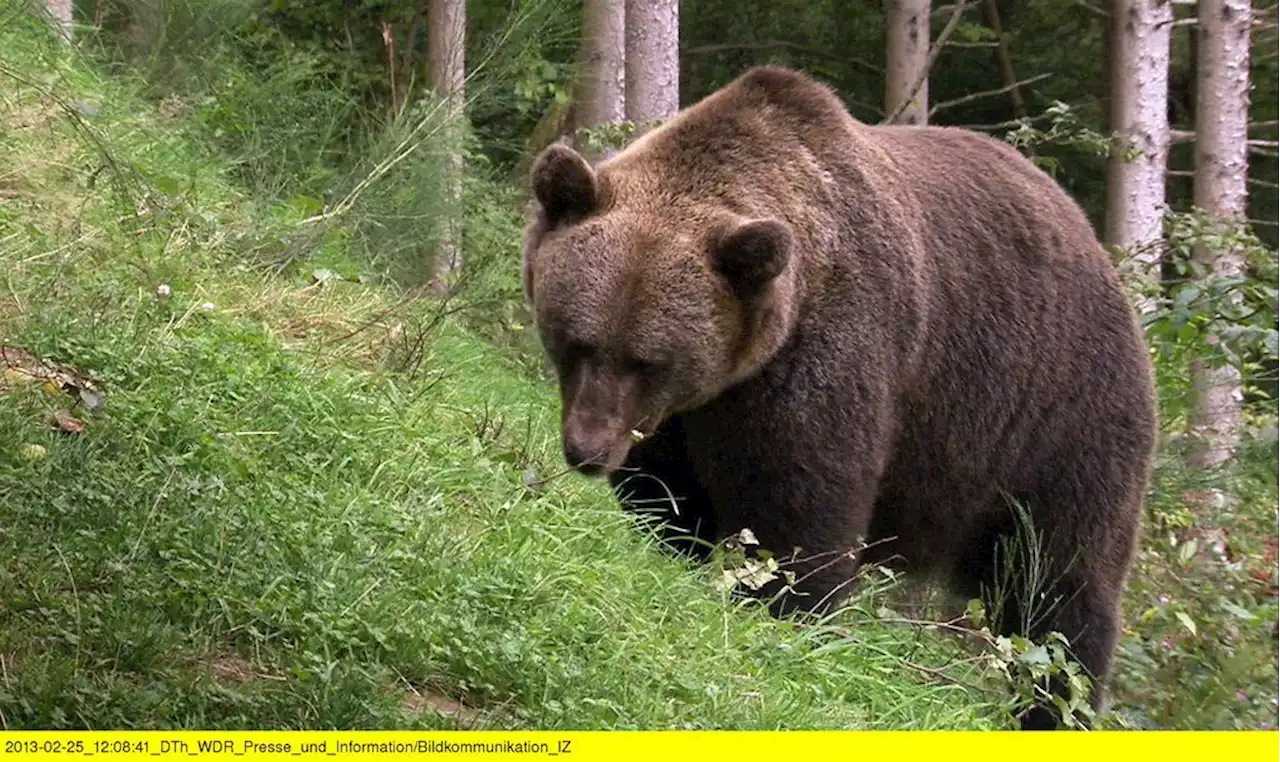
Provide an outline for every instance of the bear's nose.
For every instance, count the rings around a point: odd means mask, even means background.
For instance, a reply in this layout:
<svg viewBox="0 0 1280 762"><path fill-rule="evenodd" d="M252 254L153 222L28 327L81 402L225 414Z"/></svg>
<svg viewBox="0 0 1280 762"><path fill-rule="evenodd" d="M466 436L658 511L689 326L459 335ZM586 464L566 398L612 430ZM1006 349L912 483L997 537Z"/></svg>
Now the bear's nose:
<svg viewBox="0 0 1280 762"><path fill-rule="evenodd" d="M568 465L584 475L593 476L602 472L609 454L609 445L597 437L586 437L566 435L563 446L565 458Z"/></svg>

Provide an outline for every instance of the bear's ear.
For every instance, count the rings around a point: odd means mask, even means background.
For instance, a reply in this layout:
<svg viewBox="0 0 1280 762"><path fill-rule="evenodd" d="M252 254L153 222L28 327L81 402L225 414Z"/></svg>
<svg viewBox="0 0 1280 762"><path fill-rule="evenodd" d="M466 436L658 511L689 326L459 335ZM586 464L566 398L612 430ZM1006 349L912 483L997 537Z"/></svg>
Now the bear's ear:
<svg viewBox="0 0 1280 762"><path fill-rule="evenodd" d="M755 219L740 223L718 236L712 244L713 265L741 298L755 297L775 278L783 272L789 262L793 240L790 228L785 222L775 219Z"/></svg>
<svg viewBox="0 0 1280 762"><path fill-rule="evenodd" d="M583 157L563 143L556 143L545 149L536 159L531 171L531 186L535 199L541 207L547 225L553 229L570 217L580 217L588 215L596 207L598 192L595 172Z"/></svg>

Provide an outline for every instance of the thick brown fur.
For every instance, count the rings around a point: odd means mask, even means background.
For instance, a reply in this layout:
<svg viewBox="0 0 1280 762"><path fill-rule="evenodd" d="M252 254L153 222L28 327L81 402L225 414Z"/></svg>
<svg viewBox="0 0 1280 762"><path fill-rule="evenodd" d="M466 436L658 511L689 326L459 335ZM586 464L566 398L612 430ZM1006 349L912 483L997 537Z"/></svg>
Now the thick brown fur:
<svg viewBox="0 0 1280 762"><path fill-rule="evenodd" d="M545 346L560 375L566 459L585 473L606 474L628 506L676 498L662 518L711 543L748 526L779 557L799 552L797 592L774 601L774 613L824 610L840 598L861 562L894 560L909 570L939 575L963 596L996 588L1004 558L1023 576L1003 589L1001 630L1037 637L1056 629L1071 639L1074 655L1098 682L1092 701L1097 708L1120 626L1117 607L1133 556L1155 437L1156 416L1150 362L1139 325L1111 264L1078 204L1012 147L984 135L945 127L875 127L856 122L829 88L793 71L767 67L749 71L594 169L562 144L545 150L531 170L537 210L523 247L525 286ZM1026 508L1048 578L1036 583L1017 553L999 556L999 540L1022 536L1010 498ZM1053 727L1057 716L1047 703L1023 716L1023 728Z"/></svg>

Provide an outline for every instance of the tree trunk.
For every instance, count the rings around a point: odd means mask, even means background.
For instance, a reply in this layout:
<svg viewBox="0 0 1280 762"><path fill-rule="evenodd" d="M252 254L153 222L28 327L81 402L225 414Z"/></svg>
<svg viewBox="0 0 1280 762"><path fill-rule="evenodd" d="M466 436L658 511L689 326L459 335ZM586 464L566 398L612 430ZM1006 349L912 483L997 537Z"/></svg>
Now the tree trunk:
<svg viewBox="0 0 1280 762"><path fill-rule="evenodd" d="M460 141L465 113L465 63L466 7L465 0L430 0L428 15L429 35L428 41L429 81L434 93L444 101L448 126L443 133L449 147L448 167L444 181L445 222L436 254L434 278L439 286L462 268L461 216L462 177L464 169L464 158Z"/></svg>
<svg viewBox="0 0 1280 762"><path fill-rule="evenodd" d="M643 133L650 121L671 119L679 110L679 0L626 0L625 32L626 36L625 55L626 88L625 97L626 118L637 125L637 136Z"/></svg>
<svg viewBox="0 0 1280 762"><path fill-rule="evenodd" d="M1108 134L1117 128L1114 122L1114 107L1113 100L1116 88L1115 80L1115 68L1117 57L1116 45L1118 37L1117 10L1121 0L1112 0L1111 5L1106 17L1100 43L1101 61L1101 75L1097 83L1096 92L1101 113L1102 125L1102 132Z"/></svg>
<svg viewBox="0 0 1280 762"><path fill-rule="evenodd" d="M998 8L997 0L984 0L984 11L988 25L997 37L995 52L1005 86L1009 88L1015 118L1021 118L1026 115L1025 102L1017 79Z"/></svg>
<svg viewBox="0 0 1280 762"><path fill-rule="evenodd" d="M1196 90L1196 165L1194 185L1194 206L1217 218L1224 230L1236 230L1245 223L1247 194L1247 133L1249 97L1251 10L1249 0L1199 0L1198 79ZM1234 456L1241 423L1241 386L1238 371L1230 366L1212 368L1199 361L1192 362L1192 409L1189 420L1191 432L1198 442L1190 462L1191 467L1206 468L1219 465ZM1210 267L1214 276L1238 275L1245 267L1241 251L1200 247L1193 252L1196 259Z"/></svg>
<svg viewBox="0 0 1280 762"><path fill-rule="evenodd" d="M73 20L74 0L45 0L45 10L56 30L65 42L70 43L73 39Z"/></svg>
<svg viewBox="0 0 1280 762"><path fill-rule="evenodd" d="M607 147L601 151L591 150L580 130L617 124L625 120L625 0L586 0L584 7L582 55L580 63L579 86L576 90L579 100L574 109L575 144L591 161L606 158L617 152L615 147Z"/></svg>
<svg viewBox="0 0 1280 762"><path fill-rule="evenodd" d="M1168 92L1173 6L1168 0L1115 0L1112 8L1111 39L1111 129L1120 132L1141 155L1130 162L1120 151L1110 157L1105 240L1130 252L1149 288L1158 282L1166 195L1165 183L1170 136L1168 118ZM1138 307L1147 313L1156 307L1155 299L1143 298Z"/></svg>
<svg viewBox="0 0 1280 762"><path fill-rule="evenodd" d="M885 113L891 115L898 112L895 124L925 125L928 118L928 57L930 41L931 0L889 0L887 9L886 82ZM903 109L901 104L909 99L910 103Z"/></svg>

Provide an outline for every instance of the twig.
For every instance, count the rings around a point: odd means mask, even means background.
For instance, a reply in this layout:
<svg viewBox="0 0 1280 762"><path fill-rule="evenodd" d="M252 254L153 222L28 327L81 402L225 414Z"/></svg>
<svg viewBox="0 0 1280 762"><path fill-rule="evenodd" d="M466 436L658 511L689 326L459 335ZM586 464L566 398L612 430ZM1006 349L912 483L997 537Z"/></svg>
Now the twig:
<svg viewBox="0 0 1280 762"><path fill-rule="evenodd" d="M1073 0L1074 4L1102 18L1110 18L1111 14L1107 10L1093 5L1083 0Z"/></svg>
<svg viewBox="0 0 1280 762"><path fill-rule="evenodd" d="M930 48L923 71L907 94L883 122L887 124L896 122L897 118L914 102L917 95L928 79L931 70L943 46L958 26L960 20L966 10L971 7L972 2L957 2L953 7L952 14L943 30Z"/></svg>
<svg viewBox="0 0 1280 762"><path fill-rule="evenodd" d="M1261 8L1253 11L1253 27L1257 29L1273 29L1280 27L1280 23L1276 23L1276 13L1280 11L1280 3L1276 3L1269 8Z"/></svg>
<svg viewBox="0 0 1280 762"><path fill-rule="evenodd" d="M988 643L994 643L994 637L981 631L955 624L954 621L940 622L903 618L878 618L874 620L879 624L896 624L920 627L935 627L963 635L975 637Z"/></svg>
<svg viewBox="0 0 1280 762"><path fill-rule="evenodd" d="M882 117L884 113L883 109L879 106L874 104L850 97L845 97L846 102L852 106L857 106L865 109L877 115Z"/></svg>
<svg viewBox="0 0 1280 762"><path fill-rule="evenodd" d="M938 103L929 110L930 118L940 110L965 104L983 98L1003 94L1009 92L1016 92L1020 86L1027 85L1049 78L1052 74L1044 73L1027 79L1010 83L1000 88L974 93L955 99ZM1016 100L1021 101L1020 94Z"/></svg>
<svg viewBox="0 0 1280 762"><path fill-rule="evenodd" d="M379 577L372 582L362 593L342 610L338 617L344 616L362 601L378 586L383 582L383 578Z"/></svg>
<svg viewBox="0 0 1280 762"><path fill-rule="evenodd" d="M1046 121L1050 119L1053 115L1047 113L1043 113L1039 115L989 124L973 124L947 125L956 128L980 131L991 131L1003 129L1008 129L1021 127L1025 124L1033 124Z"/></svg>
<svg viewBox="0 0 1280 762"><path fill-rule="evenodd" d="M815 629L829 633L843 640L858 642L883 655L893 659L912 669L927 675L943 680L964 688L992 694L997 693L994 689L964 681L948 673L943 669L923 665L892 653L874 644L859 639L852 631L845 629L828 625L814 626L799 622L794 624L800 629ZM980 659L966 659L956 663L961 664L981 660Z"/></svg>
<svg viewBox="0 0 1280 762"><path fill-rule="evenodd" d="M1172 143L1183 143L1194 142L1197 134L1193 131L1183 130L1170 130L1170 139Z"/></svg>
<svg viewBox="0 0 1280 762"><path fill-rule="evenodd" d="M902 663L906 666L912 669L967 689L988 693L995 695L997 692L984 686L969 683L953 676L941 669L930 667L916 663L907 659L901 659Z"/></svg>

